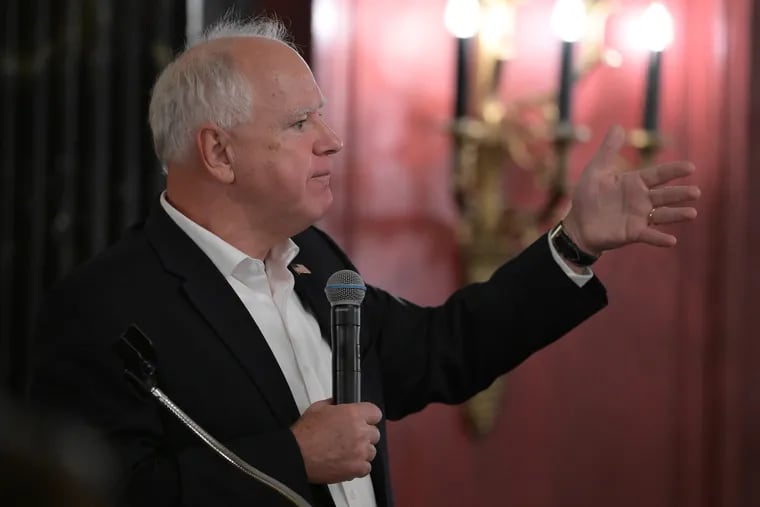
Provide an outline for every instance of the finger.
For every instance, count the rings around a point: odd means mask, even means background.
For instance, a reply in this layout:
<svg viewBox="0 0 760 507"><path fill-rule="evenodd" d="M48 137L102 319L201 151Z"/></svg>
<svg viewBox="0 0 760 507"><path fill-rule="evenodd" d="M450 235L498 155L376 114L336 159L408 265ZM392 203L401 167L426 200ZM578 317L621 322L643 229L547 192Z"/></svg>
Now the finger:
<svg viewBox="0 0 760 507"><path fill-rule="evenodd" d="M375 426L368 426L368 437L367 437L370 443L374 445L378 443L381 437L379 429Z"/></svg>
<svg viewBox="0 0 760 507"><path fill-rule="evenodd" d="M370 462L374 460L377 454L377 450L375 446L371 444L369 446L368 452L368 456L367 461Z"/></svg>
<svg viewBox="0 0 760 507"><path fill-rule="evenodd" d="M662 232L652 228L646 228L641 234L639 238L639 242L661 247L671 247L676 245L677 241L676 237Z"/></svg>
<svg viewBox="0 0 760 507"><path fill-rule="evenodd" d="M379 423L382 418L382 411L375 405L371 403L365 402L357 404L360 409L365 421L369 424L373 425Z"/></svg>
<svg viewBox="0 0 760 507"><path fill-rule="evenodd" d="M640 170L640 175L645 184L650 188L656 187L675 179L684 177L692 174L695 170L694 165L689 162L682 162L676 162L658 165Z"/></svg>
<svg viewBox="0 0 760 507"><path fill-rule="evenodd" d="M598 170L609 168L615 163L615 158L620 149L623 145L625 140L625 132L620 126L616 125L608 129L604 139L592 160L592 163L588 166Z"/></svg>
<svg viewBox="0 0 760 507"><path fill-rule="evenodd" d="M653 207L658 207L672 205L695 200L700 197L701 193L700 188L693 186L665 186L650 190L650 197Z"/></svg>
<svg viewBox="0 0 760 507"><path fill-rule="evenodd" d="M353 462L350 467L347 471L348 476L347 479L350 480L355 478L359 478L367 476L371 473L372 467L370 461L366 460L360 458Z"/></svg>
<svg viewBox="0 0 760 507"><path fill-rule="evenodd" d="M673 208L667 207L659 207L654 209L651 216L651 225L663 225L689 221L695 219L697 215L697 209L690 207L677 207Z"/></svg>

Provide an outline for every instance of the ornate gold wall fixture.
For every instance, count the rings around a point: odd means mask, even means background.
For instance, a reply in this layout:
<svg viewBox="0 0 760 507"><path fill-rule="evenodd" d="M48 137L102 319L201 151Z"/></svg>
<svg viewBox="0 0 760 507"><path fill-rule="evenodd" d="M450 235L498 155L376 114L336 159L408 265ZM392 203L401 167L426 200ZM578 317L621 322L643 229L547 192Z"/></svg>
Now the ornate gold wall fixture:
<svg viewBox="0 0 760 507"><path fill-rule="evenodd" d="M446 15L447 26L460 40L460 58L475 57L465 65L459 62L457 83L457 113L451 128L454 139L453 193L460 212L459 235L462 263L463 283L485 280L502 264L536 238L551 221L557 220L567 193L568 154L573 144L589 139L589 129L572 124L569 113L569 89L577 81L586 79L600 66L617 66L621 64L620 54L605 45L606 24L613 7L611 0L558 0L555 9L555 30L563 40L563 76L557 89L507 102L499 97L501 73L515 54L515 26L518 6L525 0L449 0ZM490 387L464 404L464 414L474 435L486 435L494 425L503 394L504 381L501 377ZM505 177L511 170L530 173L536 191L542 195L541 204L531 207L513 204ZM631 133L631 142L641 150L643 156L652 157L660 145L657 131L641 130ZM573 44L577 44L578 62L564 61L573 57ZM462 45L466 37L471 37L468 51ZM575 32L586 34L574 41ZM471 97L467 91L471 86L474 92ZM578 27L585 23L585 31Z"/></svg>

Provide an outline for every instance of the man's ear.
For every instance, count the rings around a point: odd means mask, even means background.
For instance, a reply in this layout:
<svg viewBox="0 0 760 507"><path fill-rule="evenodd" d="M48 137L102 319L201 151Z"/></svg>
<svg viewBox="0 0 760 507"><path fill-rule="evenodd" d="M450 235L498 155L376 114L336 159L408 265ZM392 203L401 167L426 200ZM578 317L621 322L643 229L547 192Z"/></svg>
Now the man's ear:
<svg viewBox="0 0 760 507"><path fill-rule="evenodd" d="M200 126L196 133L196 143L204 168L213 178L222 183L233 183L235 180L235 175L233 169L232 150L229 136L224 130L213 124L208 124Z"/></svg>

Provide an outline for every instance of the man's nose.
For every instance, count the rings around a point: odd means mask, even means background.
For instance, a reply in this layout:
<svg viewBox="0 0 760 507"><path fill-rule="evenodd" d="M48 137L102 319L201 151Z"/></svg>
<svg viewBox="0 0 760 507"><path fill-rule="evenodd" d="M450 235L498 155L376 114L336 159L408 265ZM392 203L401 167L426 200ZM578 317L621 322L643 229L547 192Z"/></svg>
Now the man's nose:
<svg viewBox="0 0 760 507"><path fill-rule="evenodd" d="M331 155L339 152L343 147L343 141L321 117L319 123L319 127L321 130L321 134L315 143L314 148L314 155Z"/></svg>

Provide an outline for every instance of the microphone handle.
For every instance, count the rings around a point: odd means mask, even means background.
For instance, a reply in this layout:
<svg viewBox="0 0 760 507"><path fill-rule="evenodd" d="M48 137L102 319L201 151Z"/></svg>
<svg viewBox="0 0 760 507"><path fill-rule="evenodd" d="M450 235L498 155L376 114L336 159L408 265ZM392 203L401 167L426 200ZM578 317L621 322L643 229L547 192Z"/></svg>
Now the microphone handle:
<svg viewBox="0 0 760 507"><path fill-rule="evenodd" d="M333 399L335 404L354 403L361 401L360 332L360 307L353 305L334 305L331 312L332 326L331 342L332 350L332 367Z"/></svg>

